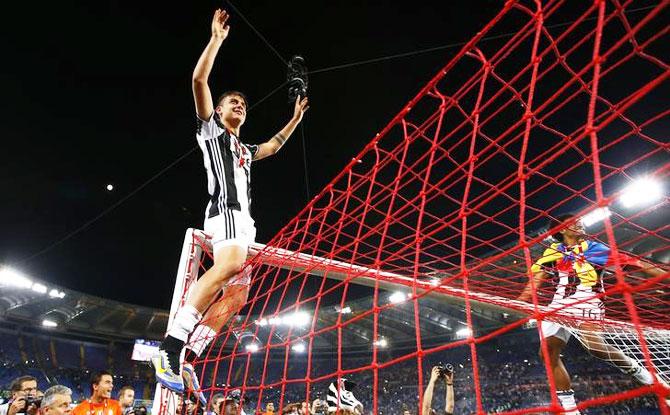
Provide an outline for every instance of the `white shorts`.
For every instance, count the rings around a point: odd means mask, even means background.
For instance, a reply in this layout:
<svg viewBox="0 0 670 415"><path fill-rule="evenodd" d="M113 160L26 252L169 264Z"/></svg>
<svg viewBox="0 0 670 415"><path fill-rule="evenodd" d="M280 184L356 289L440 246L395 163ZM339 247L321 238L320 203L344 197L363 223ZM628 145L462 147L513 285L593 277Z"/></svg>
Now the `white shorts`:
<svg viewBox="0 0 670 415"><path fill-rule="evenodd" d="M214 217L205 219L204 226L204 232L210 236L214 255L222 248L230 246L238 246L242 248L246 251L251 243L255 242L256 230L253 219L248 214L235 210L229 210L229 209ZM250 280L250 271L247 266L242 272L229 281L227 285L244 284L249 284Z"/></svg>
<svg viewBox="0 0 670 415"><path fill-rule="evenodd" d="M555 321L540 321L540 328L544 337L556 337L567 343L571 337L573 332L579 331L580 324L589 323L598 323L602 321L604 317L604 305L600 299L593 296L597 295L589 289L585 288L578 288L577 292L569 297L561 299L554 299L548 308L560 310L550 317Z"/></svg>

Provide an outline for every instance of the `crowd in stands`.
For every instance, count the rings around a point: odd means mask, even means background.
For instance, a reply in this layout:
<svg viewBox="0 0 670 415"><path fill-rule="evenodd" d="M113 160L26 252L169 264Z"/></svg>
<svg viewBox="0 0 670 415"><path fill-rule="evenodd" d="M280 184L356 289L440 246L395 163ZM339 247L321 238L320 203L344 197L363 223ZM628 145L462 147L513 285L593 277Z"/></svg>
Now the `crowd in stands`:
<svg viewBox="0 0 670 415"><path fill-rule="evenodd" d="M12 399L11 382L22 376L31 376L37 383L37 391L45 391L52 385L59 384L70 390L72 402L78 403L91 397L91 376L101 370L109 370L114 385L113 398L118 397L122 386L132 391L137 399L152 399L154 383L150 367L130 361L131 345L92 344L57 338L20 338L15 335L0 332L0 386L7 401ZM550 395L543 363L537 356L538 341L532 329L521 338L508 337L477 347L477 364L481 405L484 411L492 413L549 404ZM324 379L310 384L310 405L301 405L306 398L306 382L288 382L282 387L264 388L259 401L259 390L242 388L242 399L224 399L225 384L228 380L232 387L261 385L262 364L245 373L243 364L230 369L219 361L216 377L210 370L215 364L210 362L210 369L199 366L209 403L207 408L199 408L193 396L179 403L185 415L231 415L240 407L248 414L299 413L303 410L317 414L323 412L328 386L335 378ZM414 357L377 370L377 406L379 415L419 415L418 360ZM563 354L573 376L573 387L580 402L637 387L628 377L585 353L574 340ZM427 384L431 368L442 363L450 363L454 365L455 414L466 414L478 411L469 346L427 354L422 358L423 388ZM649 395L607 405L588 408L582 413L610 415L628 414L643 415L660 413L656 396ZM292 363L285 369L282 360L271 359L266 367L263 385L283 379L300 379L305 377L306 358L292 356ZM368 369L358 372L349 373L344 376L357 384L353 392L365 409L363 414L371 414L373 403L374 370ZM312 355L312 378L337 373L338 361L337 357ZM444 384L437 383L432 405L437 413L445 413ZM345 369L370 365L370 355L360 356L347 356ZM391 349L378 353L379 364L401 356L402 352ZM263 352L257 358L252 360L263 361Z"/></svg>

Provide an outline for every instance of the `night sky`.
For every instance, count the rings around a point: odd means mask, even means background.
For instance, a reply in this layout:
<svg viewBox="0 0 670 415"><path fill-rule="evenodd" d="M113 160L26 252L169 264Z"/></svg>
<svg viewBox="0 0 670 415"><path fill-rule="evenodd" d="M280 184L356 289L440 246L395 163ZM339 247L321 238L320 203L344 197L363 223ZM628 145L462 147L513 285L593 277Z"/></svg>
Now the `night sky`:
<svg viewBox="0 0 670 415"><path fill-rule="evenodd" d="M209 38L212 13L218 6L231 12L231 32L219 54L209 83L214 95L231 88L246 92L252 106L285 81L286 66L228 3L204 1L176 6L163 2L97 1L16 4L5 10L4 39L2 134L3 139L0 208L0 262L11 265L34 278L95 295L143 305L168 308L185 228L201 227L207 199L205 172L195 138L195 120L190 81L194 65ZM345 166L349 161L457 51L461 45L426 53L340 69L319 70L369 59L468 41L503 5L495 1L365 2L292 2L236 0L233 4L287 61L294 53L304 56L310 71L310 109L304 121L306 161L299 129L276 157L254 164L252 176L253 207L259 242L266 242ZM252 144L267 140L290 119L286 87L251 109L240 138ZM139 190L141 185L185 154L184 158ZM307 161L309 189L303 171Z"/></svg>

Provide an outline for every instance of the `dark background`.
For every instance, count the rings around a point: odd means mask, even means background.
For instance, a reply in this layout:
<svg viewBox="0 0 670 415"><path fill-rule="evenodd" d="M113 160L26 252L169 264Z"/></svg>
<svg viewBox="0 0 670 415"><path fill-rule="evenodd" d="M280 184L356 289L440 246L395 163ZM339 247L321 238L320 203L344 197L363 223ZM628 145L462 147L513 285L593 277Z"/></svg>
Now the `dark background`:
<svg viewBox="0 0 670 415"><path fill-rule="evenodd" d="M310 109L304 121L305 149L299 128L277 156L253 165L253 212L260 242L266 242L327 184L460 48L497 13L504 3L490 0L407 2L289 2L236 0L232 3L207 1L174 5L163 2L135 2L125 1L25 3L6 8L3 41L5 59L0 69L3 81L2 160L0 179L0 263L9 264L32 277L91 294L138 304L168 308L185 228L201 227L207 199L206 179L200 152L195 147L195 120L190 81L193 68L209 38L212 13L218 6L232 13L230 35L221 49L209 83L215 95L232 88L246 92L253 107L242 130L242 140L252 143L265 141L284 125L291 115L285 87L259 103L286 80L286 66L233 8L237 8L286 61L294 54L305 56L310 73ZM334 66L447 45L437 50L341 68ZM110 192L105 189L109 182L116 188Z"/></svg>

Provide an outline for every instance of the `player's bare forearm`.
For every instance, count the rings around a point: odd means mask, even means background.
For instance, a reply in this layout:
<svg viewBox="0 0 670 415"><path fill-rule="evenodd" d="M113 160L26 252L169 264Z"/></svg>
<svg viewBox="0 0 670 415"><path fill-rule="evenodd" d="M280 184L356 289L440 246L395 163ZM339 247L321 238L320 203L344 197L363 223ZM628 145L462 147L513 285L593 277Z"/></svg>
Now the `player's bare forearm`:
<svg viewBox="0 0 670 415"><path fill-rule="evenodd" d="M228 17L226 12L219 9L215 11L212 21L211 37L200 57L193 72L192 83L196 113L201 119L205 120L210 118L214 110L214 104L208 84L208 80L217 54L223 42L226 38L230 29L226 24Z"/></svg>
<svg viewBox="0 0 670 415"><path fill-rule="evenodd" d="M645 261L640 261L640 270L646 275L653 278L662 276L670 272L661 268L655 264Z"/></svg>
<svg viewBox="0 0 670 415"><path fill-rule="evenodd" d="M519 301L527 302L531 300L532 296L533 290L538 290L546 276L545 271L538 271L533 274L533 280L528 282L520 296L516 299Z"/></svg>
<svg viewBox="0 0 670 415"><path fill-rule="evenodd" d="M259 160L277 153L284 145L293 133L301 121L305 111L308 109L308 103L307 98L301 99L298 97L295 104L294 113L292 117L289 121L282 129L266 142L259 145L254 160Z"/></svg>
<svg viewBox="0 0 670 415"><path fill-rule="evenodd" d="M197 63L193 73L193 82L207 82L212 69L217 54L224 40L221 36L212 35L208 43L202 53Z"/></svg>

